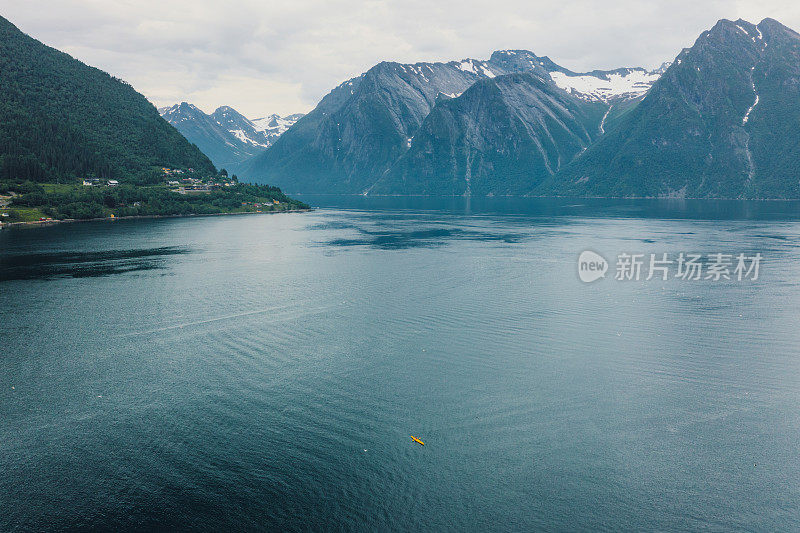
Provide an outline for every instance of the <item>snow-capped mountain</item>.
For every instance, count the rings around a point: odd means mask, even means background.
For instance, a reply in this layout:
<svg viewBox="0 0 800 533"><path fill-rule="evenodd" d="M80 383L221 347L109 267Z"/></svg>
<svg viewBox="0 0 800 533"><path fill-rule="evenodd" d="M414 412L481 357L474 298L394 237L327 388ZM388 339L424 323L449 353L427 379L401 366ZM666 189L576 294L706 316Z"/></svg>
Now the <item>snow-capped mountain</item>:
<svg viewBox="0 0 800 533"><path fill-rule="evenodd" d="M614 196L760 198L800 198L800 138L797 127L800 115L800 34L768 17L757 24L741 20L722 20L699 36L693 46L682 51L641 103L629 111L614 129L609 127L593 146L562 171L550 177L535 194L578 196Z"/></svg>
<svg viewBox="0 0 800 533"><path fill-rule="evenodd" d="M800 35L770 18L758 23L722 20L670 62L654 70L631 68L576 73L523 49L495 51L488 60L465 59L447 62L403 64L384 61L333 89L311 112L284 131L272 145L248 161L243 175L296 193L494 195L552 195L780 198L800 198L800 147L796 125L800 119ZM268 117L253 124L258 132L283 131L279 119Z"/></svg>
<svg viewBox="0 0 800 533"><path fill-rule="evenodd" d="M569 137L562 154L555 147L542 161L542 168L552 167L554 171L566 164L598 134L602 134L607 121L612 121L626 106L617 104L641 99L660 74L636 68L576 73L558 65L546 56L538 56L527 50L504 50L494 52L488 60L466 59L446 62L403 64L392 62L379 63L360 76L344 82L330 92L313 111L299 121L262 154L253 158L248 167L247 176L281 186L292 192L363 193L374 190L380 180L384 190L396 190L386 184L386 177L394 176L407 182L405 175L388 172L413 145L422 125L434 109L465 97L469 88L485 81L497 81L468 96L469 103L448 107L454 114L438 112L435 116L469 130L489 124L493 116L482 115L483 124L476 124L468 115L481 111L480 101L490 102L505 110L504 119L562 121L558 128L532 126L529 130L548 138L532 140L544 146L552 142L551 133L558 144L565 135ZM513 106L542 106L542 113L518 112ZM502 76L532 74L537 80L527 78L499 81ZM559 106L586 115L566 117L560 114ZM429 124L425 134L441 133L436 124ZM490 126L485 138L503 136ZM595 104L597 108L587 112L580 102ZM507 91L509 97L495 98L496 91ZM407 173L421 173L419 168L407 166ZM465 132L451 130L453 140ZM511 93L518 88L521 96L517 99ZM576 99L579 103L563 100L562 96Z"/></svg>
<svg viewBox="0 0 800 533"><path fill-rule="evenodd" d="M632 68L620 68L612 70L598 70L582 73L576 73L557 64L546 56L538 57L526 50L504 50L493 53L489 63L500 67L506 73L532 71L539 69L545 70L558 87L579 98L588 101L612 102L627 99L641 98L671 63L664 63L657 69L650 71L640 67Z"/></svg>
<svg viewBox="0 0 800 533"><path fill-rule="evenodd" d="M270 140L260 131L256 129L252 121L251 121L229 106L223 106L216 109L210 116L214 121L226 130L241 142L256 147L266 148L271 144Z"/></svg>
<svg viewBox="0 0 800 533"><path fill-rule="evenodd" d="M282 134L298 120L304 115L301 113L281 117L280 115L274 114L264 117L252 120L252 124L256 131L264 133L272 142Z"/></svg>
<svg viewBox="0 0 800 533"><path fill-rule="evenodd" d="M208 115L194 105L184 102L171 106L159 108L159 113L191 142L197 145L205 154L209 156L217 167L225 168L231 172L238 172L243 162L261 153L303 115L299 114L282 117L275 115L252 121L231 107L223 105Z"/></svg>

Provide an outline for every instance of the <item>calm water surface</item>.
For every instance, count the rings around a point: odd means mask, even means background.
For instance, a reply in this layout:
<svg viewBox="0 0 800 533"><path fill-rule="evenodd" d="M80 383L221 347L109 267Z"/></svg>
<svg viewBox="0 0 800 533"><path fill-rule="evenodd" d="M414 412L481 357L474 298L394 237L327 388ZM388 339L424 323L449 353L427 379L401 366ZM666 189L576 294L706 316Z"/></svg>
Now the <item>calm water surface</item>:
<svg viewBox="0 0 800 533"><path fill-rule="evenodd" d="M465 200L308 198L322 208L312 213L90 223L0 232L0 531L116 529L247 530L585 530L798 530L800 521L800 206L790 203ZM587 248L613 259L620 252L762 253L764 261L758 281L579 282L576 256Z"/></svg>

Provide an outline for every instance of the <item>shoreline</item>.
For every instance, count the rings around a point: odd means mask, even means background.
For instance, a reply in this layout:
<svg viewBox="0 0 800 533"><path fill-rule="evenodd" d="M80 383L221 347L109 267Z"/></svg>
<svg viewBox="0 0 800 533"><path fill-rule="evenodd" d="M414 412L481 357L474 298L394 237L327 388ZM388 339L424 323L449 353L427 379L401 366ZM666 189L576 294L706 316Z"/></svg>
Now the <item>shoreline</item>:
<svg viewBox="0 0 800 533"><path fill-rule="evenodd" d="M313 211L314 207L307 209L292 209L276 211L254 212L209 213L203 214L186 214L164 215L140 215L120 217L108 217L85 219L61 219L14 222L4 223L0 221L0 230L29 227L41 227L55 225L65 223L75 223L107 221L147 219L172 218L207 217L216 216L247 215L269 215L285 213L300 213Z"/></svg>
<svg viewBox="0 0 800 533"><path fill-rule="evenodd" d="M630 196L582 196L560 195L474 195L467 196L463 195L408 194L374 194L366 195L359 193L306 193L294 192L289 194L293 197L303 196L308 197L340 196L345 197L384 198L441 198L486 199L496 198L511 199L566 199L575 200L598 199L629 200L676 200L731 201L744 202L748 201L763 202L800 202L800 197L796 198L746 198L724 197L688 197Z"/></svg>

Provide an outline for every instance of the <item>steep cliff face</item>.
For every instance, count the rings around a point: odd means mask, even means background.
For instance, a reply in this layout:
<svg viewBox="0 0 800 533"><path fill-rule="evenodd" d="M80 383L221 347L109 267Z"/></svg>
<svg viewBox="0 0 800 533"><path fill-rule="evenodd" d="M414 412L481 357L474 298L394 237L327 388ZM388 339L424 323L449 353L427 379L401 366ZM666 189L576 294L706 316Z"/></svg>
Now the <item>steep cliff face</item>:
<svg viewBox="0 0 800 533"><path fill-rule="evenodd" d="M723 20L700 36L693 47L682 52L637 107L621 118L613 129L573 163L542 186L539 193L615 196L762 197L800 197L800 188L797 176L800 164L800 35L773 20L767 19L756 26L743 20L731 21Z"/></svg>
<svg viewBox="0 0 800 533"><path fill-rule="evenodd" d="M338 153L330 144L333 140L329 134L334 114L352 97L359 88L364 75L342 83L322 99L315 109L300 119L290 128L264 153L252 159L242 171L247 178L265 182L271 179L278 179L284 188L290 188L297 192L330 192L325 185L333 175L338 175L334 155Z"/></svg>
<svg viewBox="0 0 800 533"><path fill-rule="evenodd" d="M477 82L459 97L437 105L424 121L410 148L368 192L376 194L515 195L527 194L545 178L558 171L595 140L600 134L599 125L607 109L604 103L583 100L561 90L546 74L529 72L501 76Z"/></svg>

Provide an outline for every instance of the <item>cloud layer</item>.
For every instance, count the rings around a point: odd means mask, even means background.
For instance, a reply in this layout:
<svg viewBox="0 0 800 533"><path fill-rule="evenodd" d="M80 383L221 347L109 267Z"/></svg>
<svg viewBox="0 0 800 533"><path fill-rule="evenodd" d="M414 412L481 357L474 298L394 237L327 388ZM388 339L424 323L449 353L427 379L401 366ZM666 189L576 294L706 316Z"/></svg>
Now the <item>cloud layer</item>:
<svg viewBox="0 0 800 533"><path fill-rule="evenodd" d="M159 106L187 100L210 112L219 105L231 105L253 119L274 112L285 114L310 110L323 95L344 80L357 75L383 59L407 62L488 57L494 49L525 48L576 71L625 66L655 67L674 56L720 18L743 18L756 22L768 16L800 30L800 4L784 1L678 0L669 2L566 0L559 2L500 0L491 3L442 0L436 2L416 0L321 0L208 2L180 0L103 1L99 0L4 0L1 13L29 35L126 80Z"/></svg>

